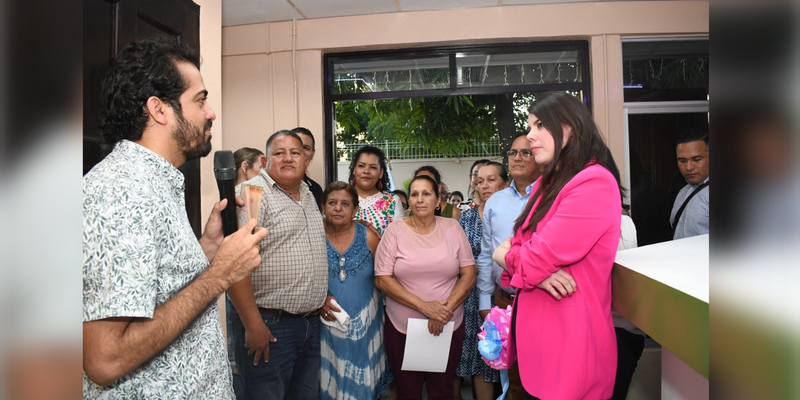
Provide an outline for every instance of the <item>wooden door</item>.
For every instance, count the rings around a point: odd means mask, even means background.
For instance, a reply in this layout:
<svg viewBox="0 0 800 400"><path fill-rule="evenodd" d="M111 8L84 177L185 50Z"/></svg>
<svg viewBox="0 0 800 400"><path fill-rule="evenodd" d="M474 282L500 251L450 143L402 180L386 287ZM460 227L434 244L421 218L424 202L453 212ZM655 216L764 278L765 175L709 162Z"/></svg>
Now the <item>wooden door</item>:
<svg viewBox="0 0 800 400"><path fill-rule="evenodd" d="M199 6L190 0L84 0L84 51L83 55L84 63L83 79L84 93L83 173L86 173L112 150L113 146L103 139L99 125L100 82L103 74L108 70L111 60L128 44L134 41L154 37L174 37L192 47L199 53ZM199 238L201 231L200 200L200 159L187 162L179 168L185 177L187 214L195 233Z"/></svg>

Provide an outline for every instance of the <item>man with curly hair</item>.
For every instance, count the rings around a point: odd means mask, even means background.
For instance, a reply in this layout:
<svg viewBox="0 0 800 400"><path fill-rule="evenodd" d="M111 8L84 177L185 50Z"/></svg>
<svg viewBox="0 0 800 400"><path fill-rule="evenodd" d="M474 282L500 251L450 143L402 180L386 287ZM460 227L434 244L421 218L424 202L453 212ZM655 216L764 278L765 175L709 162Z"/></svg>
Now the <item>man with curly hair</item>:
<svg viewBox="0 0 800 400"><path fill-rule="evenodd" d="M174 40L149 40L131 44L116 58L102 85L102 130L107 140L115 145L113 151L83 178L83 305L83 398L233 399L234 395L216 300L227 288L250 274L260 263L260 241L268 234L252 220L241 229L223 240L220 211L228 204L224 200L215 204L201 239L195 237L185 210L184 178L178 168L187 161L205 156L210 152L211 125L216 116L207 102L207 94L199 68L199 58L194 51Z"/></svg>

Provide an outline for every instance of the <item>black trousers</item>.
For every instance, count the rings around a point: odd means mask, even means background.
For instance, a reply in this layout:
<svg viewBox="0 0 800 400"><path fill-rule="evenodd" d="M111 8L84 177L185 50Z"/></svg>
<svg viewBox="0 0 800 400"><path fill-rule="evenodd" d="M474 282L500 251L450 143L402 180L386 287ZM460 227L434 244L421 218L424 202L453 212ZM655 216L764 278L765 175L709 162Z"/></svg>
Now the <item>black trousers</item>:
<svg viewBox="0 0 800 400"><path fill-rule="evenodd" d="M612 400L624 400L626 399L631 380L643 351L644 345L645 337L641 335L632 333L622 328L615 328L618 353L618 361L614 388Z"/></svg>

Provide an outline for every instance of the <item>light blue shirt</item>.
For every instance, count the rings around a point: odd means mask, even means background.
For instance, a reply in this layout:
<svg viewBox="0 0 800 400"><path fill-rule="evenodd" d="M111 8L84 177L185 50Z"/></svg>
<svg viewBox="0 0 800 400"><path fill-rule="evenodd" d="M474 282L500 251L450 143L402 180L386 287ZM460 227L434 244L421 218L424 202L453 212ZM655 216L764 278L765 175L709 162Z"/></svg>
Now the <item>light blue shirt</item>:
<svg viewBox="0 0 800 400"><path fill-rule="evenodd" d="M676 227L673 239L680 239L709 233L709 187L706 186L690 199L679 220ZM695 185L689 184L685 185L679 192L673 205L670 217L670 223L674 225L676 214L688 196L698 187L709 180L707 177L706 180Z"/></svg>
<svg viewBox="0 0 800 400"><path fill-rule="evenodd" d="M500 286L500 276L503 271L502 267L492 260L492 255L495 249L504 241L513 235L513 228L517 218L525 207L530 196L533 183L527 187L524 196L517 191L514 181L512 180L511 185L507 188L493 194L485 204L483 214L483 235L481 245L481 252L477 258L478 274L477 285L480 292L479 303L479 310L487 310L491 308L491 297L495 290L495 285Z"/></svg>

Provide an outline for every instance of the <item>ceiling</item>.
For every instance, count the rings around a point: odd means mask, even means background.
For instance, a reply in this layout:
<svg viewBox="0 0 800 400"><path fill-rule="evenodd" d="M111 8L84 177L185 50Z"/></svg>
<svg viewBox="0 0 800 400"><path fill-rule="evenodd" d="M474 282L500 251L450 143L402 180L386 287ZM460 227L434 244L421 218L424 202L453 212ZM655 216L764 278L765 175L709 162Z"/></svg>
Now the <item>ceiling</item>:
<svg viewBox="0 0 800 400"><path fill-rule="evenodd" d="M522 5L608 1L612 0L222 0L222 26L230 26L269 22L275 22L308 19L375 14L458 9L484 8Z"/></svg>

